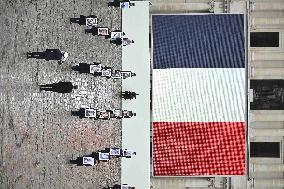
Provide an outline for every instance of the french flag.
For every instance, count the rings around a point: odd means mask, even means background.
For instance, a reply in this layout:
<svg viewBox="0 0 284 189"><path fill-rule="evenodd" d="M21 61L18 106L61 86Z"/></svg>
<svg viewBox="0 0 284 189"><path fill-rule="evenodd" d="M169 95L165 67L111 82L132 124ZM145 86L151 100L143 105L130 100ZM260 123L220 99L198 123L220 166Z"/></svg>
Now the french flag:
<svg viewBox="0 0 284 189"><path fill-rule="evenodd" d="M153 141L153 160L154 176L187 176L210 175L245 175L245 128L246 84L245 54L244 41L244 16L239 14L221 14L219 15L152 15L153 60L152 85L152 119Z"/></svg>

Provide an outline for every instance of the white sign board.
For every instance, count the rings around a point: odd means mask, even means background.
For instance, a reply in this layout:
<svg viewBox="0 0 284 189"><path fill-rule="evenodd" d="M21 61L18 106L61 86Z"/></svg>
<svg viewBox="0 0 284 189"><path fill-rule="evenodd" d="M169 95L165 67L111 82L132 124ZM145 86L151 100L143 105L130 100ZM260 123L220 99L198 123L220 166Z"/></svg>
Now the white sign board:
<svg viewBox="0 0 284 189"><path fill-rule="evenodd" d="M128 2L120 2L120 8L122 9L126 8L130 8L130 3Z"/></svg>
<svg viewBox="0 0 284 189"><path fill-rule="evenodd" d="M85 117L96 117L97 110L95 109L90 108L86 108L85 111Z"/></svg>
<svg viewBox="0 0 284 189"><path fill-rule="evenodd" d="M87 27L96 26L98 22L97 23L97 18L86 18L86 25Z"/></svg>
<svg viewBox="0 0 284 189"><path fill-rule="evenodd" d="M112 71L111 69L103 69L102 72L102 76L109 77L111 77Z"/></svg>
<svg viewBox="0 0 284 189"><path fill-rule="evenodd" d="M92 73L92 74L96 72L101 72L102 70L101 64L96 64L98 65L90 65L90 73Z"/></svg>
<svg viewBox="0 0 284 189"><path fill-rule="evenodd" d="M99 160L104 161L108 161L109 159L109 153L107 153L99 152Z"/></svg>
<svg viewBox="0 0 284 189"><path fill-rule="evenodd" d="M93 166L95 162L94 158L90 157L83 157L83 165L92 165Z"/></svg>
<svg viewBox="0 0 284 189"><path fill-rule="evenodd" d="M118 156L122 153L119 152L121 151L120 148L110 148L110 155L117 156Z"/></svg>
<svg viewBox="0 0 284 189"><path fill-rule="evenodd" d="M97 28L98 32L98 35L105 36L109 35L109 30L106 26L105 28Z"/></svg>
<svg viewBox="0 0 284 189"><path fill-rule="evenodd" d="M118 38L122 38L122 32L111 32L111 38L112 40Z"/></svg>

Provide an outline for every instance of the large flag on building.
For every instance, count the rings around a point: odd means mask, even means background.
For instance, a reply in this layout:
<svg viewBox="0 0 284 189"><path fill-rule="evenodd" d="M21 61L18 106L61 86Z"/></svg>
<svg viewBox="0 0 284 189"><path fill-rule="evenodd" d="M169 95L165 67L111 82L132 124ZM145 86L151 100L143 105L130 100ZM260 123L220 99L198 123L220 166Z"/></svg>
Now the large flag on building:
<svg viewBox="0 0 284 189"><path fill-rule="evenodd" d="M246 82L244 36L244 15L220 14L222 15L156 15L152 16L153 60L152 87L153 166L155 176L181 176L204 175L245 175L245 132Z"/></svg>

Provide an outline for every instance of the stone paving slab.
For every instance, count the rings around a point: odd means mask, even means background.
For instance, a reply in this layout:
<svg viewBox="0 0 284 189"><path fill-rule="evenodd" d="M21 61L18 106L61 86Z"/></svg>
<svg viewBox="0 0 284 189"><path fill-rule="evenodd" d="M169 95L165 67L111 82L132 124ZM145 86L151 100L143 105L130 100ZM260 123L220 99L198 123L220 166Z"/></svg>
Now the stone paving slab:
<svg viewBox="0 0 284 189"><path fill-rule="evenodd" d="M97 121L77 118L71 116L71 110L90 105L103 109L121 107L121 100L118 95L121 90L121 81L102 78L96 78L90 75L79 74L71 70L71 66L80 62L91 63L95 61L121 70L121 47L116 47L103 38L85 34L83 26L69 23L69 18L73 16L94 14L103 18L102 26L109 26L112 30L121 28L121 14L119 9L107 8L107 0L0 0L0 118L0 188L6 189L13 188L19 189L34 188L60 189L69 188L99 188L116 183L120 183L121 171L120 160L113 160L108 163L101 163L93 167L76 167L67 165L68 159L110 146L121 146L121 121L117 120L107 121ZM58 48L69 53L67 63L60 66L56 62L32 59L26 60L26 51L41 51L47 48ZM38 85L59 81L70 81L78 85L79 89L70 94L61 94L39 91Z"/></svg>

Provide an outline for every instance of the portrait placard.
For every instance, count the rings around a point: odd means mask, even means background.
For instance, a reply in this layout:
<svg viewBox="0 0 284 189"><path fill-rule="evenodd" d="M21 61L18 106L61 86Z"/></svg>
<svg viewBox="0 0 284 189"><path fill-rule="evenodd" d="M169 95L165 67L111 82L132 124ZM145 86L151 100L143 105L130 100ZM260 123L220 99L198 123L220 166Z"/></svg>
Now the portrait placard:
<svg viewBox="0 0 284 189"><path fill-rule="evenodd" d="M120 148L110 148L110 155L117 156L118 156L122 153L121 152Z"/></svg>
<svg viewBox="0 0 284 189"><path fill-rule="evenodd" d="M130 186L125 184L123 184L122 186L121 184L121 189L130 189Z"/></svg>
<svg viewBox="0 0 284 189"><path fill-rule="evenodd" d="M96 117L97 110L92 108L86 108L85 111L85 117Z"/></svg>
<svg viewBox="0 0 284 189"><path fill-rule="evenodd" d="M83 157L83 165L94 165L94 161L95 163L94 158L90 157Z"/></svg>
<svg viewBox="0 0 284 189"><path fill-rule="evenodd" d="M134 151L125 149L124 151L123 149L123 156L126 157L131 157L133 153L133 152Z"/></svg>
<svg viewBox="0 0 284 189"><path fill-rule="evenodd" d="M116 71L112 73L111 77L116 79L120 79L121 77L121 72L120 71Z"/></svg>
<svg viewBox="0 0 284 189"><path fill-rule="evenodd" d="M128 2L120 2L120 7L121 9L130 8L130 3Z"/></svg>
<svg viewBox="0 0 284 189"><path fill-rule="evenodd" d="M106 27L102 28L97 28L98 30L98 35L105 36L109 35L109 29Z"/></svg>
<svg viewBox="0 0 284 189"><path fill-rule="evenodd" d="M109 159L109 153L107 153L99 152L99 160L104 161L108 161Z"/></svg>
<svg viewBox="0 0 284 189"><path fill-rule="evenodd" d="M87 27L96 26L98 24L97 19L98 18L86 18L86 25Z"/></svg>
<svg viewBox="0 0 284 189"><path fill-rule="evenodd" d="M111 77L112 71L111 69L103 69L102 72L102 76L107 77Z"/></svg>
<svg viewBox="0 0 284 189"><path fill-rule="evenodd" d="M113 40L117 38L122 38L122 32L111 32L111 39L113 39Z"/></svg>
<svg viewBox="0 0 284 189"><path fill-rule="evenodd" d="M98 65L90 65L90 73L92 73L92 74L96 72L101 72L102 70L101 64L96 64Z"/></svg>
<svg viewBox="0 0 284 189"><path fill-rule="evenodd" d="M104 111L100 111L99 116L100 119L109 119L110 117L110 112Z"/></svg>
<svg viewBox="0 0 284 189"><path fill-rule="evenodd" d="M128 77L132 77L132 72L130 71L121 71L121 77L124 79Z"/></svg>
<svg viewBox="0 0 284 189"><path fill-rule="evenodd" d="M115 116L118 117L122 117L123 113L122 110L118 109L116 109L113 111Z"/></svg>

